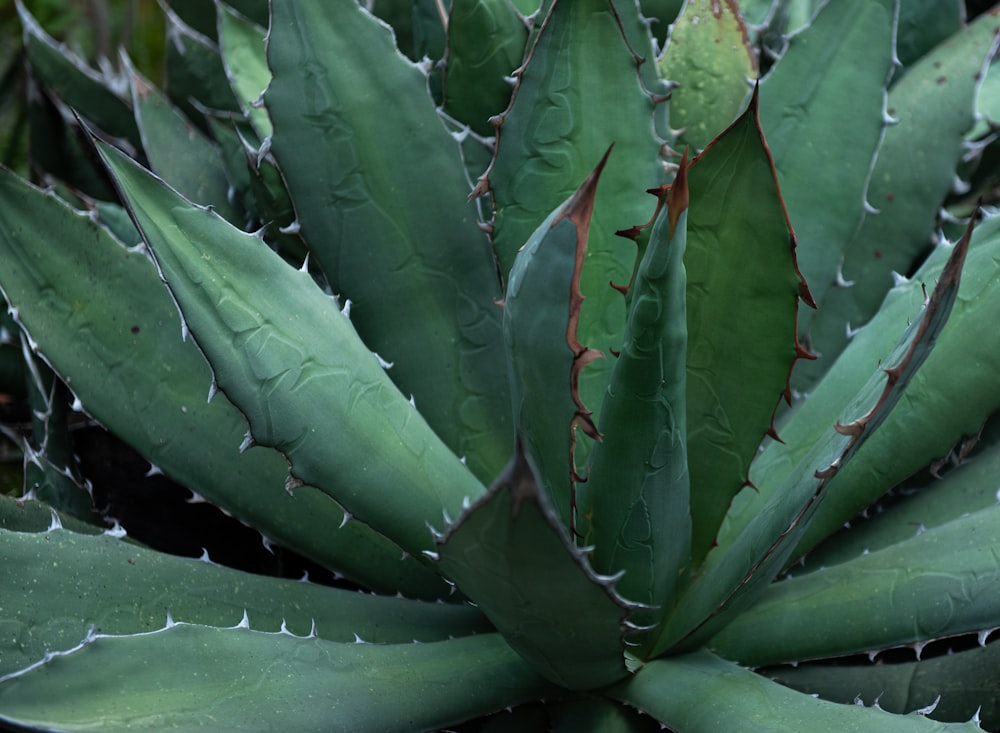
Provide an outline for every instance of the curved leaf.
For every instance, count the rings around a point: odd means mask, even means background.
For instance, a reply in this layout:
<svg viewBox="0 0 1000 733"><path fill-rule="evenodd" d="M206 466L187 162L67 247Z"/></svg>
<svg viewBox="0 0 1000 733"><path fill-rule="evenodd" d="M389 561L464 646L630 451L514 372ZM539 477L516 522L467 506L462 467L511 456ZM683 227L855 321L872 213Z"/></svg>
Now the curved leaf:
<svg viewBox="0 0 1000 733"><path fill-rule="evenodd" d="M294 476L287 488L303 481L328 493L350 513L416 556L433 545L427 524L438 522L442 509L457 514L464 500L480 496L485 489L428 427L411 403L397 390L332 298L322 292L307 273L293 269L259 239L234 228L211 211L195 207L134 162L110 146L98 146L168 285L201 349L212 366L216 385L246 414L254 441L277 448L288 457ZM392 501L393 491L406 490L407 502Z"/></svg>

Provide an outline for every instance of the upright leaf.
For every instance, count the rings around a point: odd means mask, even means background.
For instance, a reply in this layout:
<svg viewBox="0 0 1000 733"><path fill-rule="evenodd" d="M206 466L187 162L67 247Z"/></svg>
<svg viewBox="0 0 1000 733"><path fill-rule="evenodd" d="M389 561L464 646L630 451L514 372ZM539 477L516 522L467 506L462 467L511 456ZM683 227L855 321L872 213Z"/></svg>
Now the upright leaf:
<svg viewBox="0 0 1000 733"><path fill-rule="evenodd" d="M956 246L928 302L883 363L841 412L841 419L827 429L777 491L772 493L738 536L714 549L683 595L673 613L654 634L652 646L653 657L671 648L689 649L710 637L754 601L781 569L825 497L825 489L883 423L934 346L957 297L961 271L968 249L968 236Z"/></svg>
<svg viewBox="0 0 1000 733"><path fill-rule="evenodd" d="M825 4L810 25L790 38L788 48L761 86L761 122L772 151L792 225L799 239L799 268L818 302L828 286L835 281L844 247L863 217L870 171L886 124L884 113L886 88L894 61L895 0L841 0ZM831 151L835 151L835 164L831 163ZM843 103L850 98L849 110Z"/></svg>
<svg viewBox="0 0 1000 733"><path fill-rule="evenodd" d="M697 565L716 541L717 530L734 496L749 482L749 467L765 434L774 434L772 419L780 398L788 396L788 377L795 360L806 355L795 335L800 299L812 306L812 297L798 270L796 241L784 207L772 159L758 120L758 98L755 92L748 109L693 162L689 175L692 202L688 222L687 274L688 341L687 438L692 491L693 555Z"/></svg>
<svg viewBox="0 0 1000 733"><path fill-rule="evenodd" d="M190 200L203 205L210 205L222 216L235 225L240 225L237 211L228 197L230 185L221 162L219 149L209 137L185 118L163 93L158 90L134 69L130 69L129 80L136 120L143 142L143 150L153 171Z"/></svg>
<svg viewBox="0 0 1000 733"><path fill-rule="evenodd" d="M490 117L501 113L508 105L512 89L507 79L519 66L523 58L529 30L523 19L509 0L460 0L453 3L448 19L448 38L443 85L445 110L456 119L469 125L473 130L482 135L493 135Z"/></svg>
<svg viewBox="0 0 1000 733"><path fill-rule="evenodd" d="M608 574L625 571L617 590L627 598L657 609L657 619L673 599L679 570L689 564L691 540L687 451L686 390L687 321L684 258L688 218L687 158L683 158L672 186L659 191L660 208L628 292L629 312L623 348L617 358L601 414L602 441L594 446L586 487L587 545L594 545L593 560L596 570Z"/></svg>
<svg viewBox="0 0 1000 733"><path fill-rule="evenodd" d="M578 332L584 298L580 289L581 274L587 252L590 227L598 180L608 160L611 149L573 195L549 215L519 252L511 270L504 306L504 329L516 429L538 470L548 496L566 528L576 533L577 519L575 487L580 478L576 471L575 450L579 433L595 439L599 438L591 413L580 397L579 386L582 370L603 354L581 343Z"/></svg>
<svg viewBox="0 0 1000 733"><path fill-rule="evenodd" d="M658 155L660 144L652 133L653 99L640 79L639 60L623 26L623 15L610 0L556 0L539 21L540 28L523 66L516 73L517 83L511 105L498 120L496 157L477 190L491 194L495 210L493 238L502 273L508 273L518 252L542 221L570 195L612 142L616 151L602 175L603 183L594 205L594 223L579 289L587 299L579 324L580 341L606 354L621 347L626 304L608 282L627 283L634 266L634 251L615 238L613 232L649 218L651 207L642 192L663 180ZM589 409L599 411L613 362L606 360L592 365L581 377L581 400Z"/></svg>
<svg viewBox="0 0 1000 733"><path fill-rule="evenodd" d="M701 149L731 124L741 111L751 90L748 84L757 78L757 59L738 3L734 0L687 0L680 16L673 22L667 46L657 63L663 76L678 84L670 96L670 123L673 128L679 130L678 143Z"/></svg>
<svg viewBox="0 0 1000 733"><path fill-rule="evenodd" d="M501 339L500 285L487 239L477 225L477 209L466 200L470 189L457 143L446 130L427 91L424 72L397 52L391 32L353 0L309 0L274 4L267 56L274 77L264 97L275 129L272 149L292 195L302 233L336 293L352 301L352 319L365 344L393 364L391 378L405 395L412 395L421 414L454 452L466 457L471 470L485 482L492 479L509 458L511 434ZM452 215L438 216L443 207Z"/></svg>
<svg viewBox="0 0 1000 733"><path fill-rule="evenodd" d="M829 290L810 329L810 342L824 360L809 372L820 374L828 368L847 344L850 336L875 314L893 283L893 273L906 274L913 271L914 265L933 237L937 211L955 184L956 169L967 151L964 139L974 122L976 93L993 53L1000 20L987 13L919 60L889 92L887 113L898 122L888 128L873 170L868 199L879 211L870 213L845 246L840 286Z"/></svg>

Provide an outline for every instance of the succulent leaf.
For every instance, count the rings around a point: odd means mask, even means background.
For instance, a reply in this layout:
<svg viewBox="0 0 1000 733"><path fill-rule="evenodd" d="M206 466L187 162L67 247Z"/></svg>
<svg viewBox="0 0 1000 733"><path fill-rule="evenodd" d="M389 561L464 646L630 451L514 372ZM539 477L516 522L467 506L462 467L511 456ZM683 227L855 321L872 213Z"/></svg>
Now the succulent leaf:
<svg viewBox="0 0 1000 733"><path fill-rule="evenodd" d="M824 5L810 25L790 38L787 49L760 87L762 126L770 145L791 221L798 240L798 262L803 275L818 303L829 285L834 282L844 247L862 219L871 168L885 127L884 110L885 91L894 63L895 0L845 0ZM845 115L844 99L851 99L852 114ZM835 151L836 165L831 165L831 151Z"/></svg>
<svg viewBox="0 0 1000 733"><path fill-rule="evenodd" d="M604 353L620 349L625 319L625 303L608 282L626 283L634 267L634 252L614 237L613 232L649 218L650 207L642 195L649 186L664 182L658 155L660 144L652 132L653 99L639 77L639 59L628 41L619 9L609 0L575 0L551 3L521 70L516 71L517 84L510 106L497 121L497 150L493 163L480 182L479 193L490 193L495 211L493 241L503 274L509 272L519 249L552 211L565 201L612 142L616 150L602 174L602 186L594 205L594 221L579 289L588 300L579 324L579 340ZM581 400L593 410L599 410L613 364L607 359L591 365L581 376Z"/></svg>
<svg viewBox="0 0 1000 733"><path fill-rule="evenodd" d="M604 354L581 343L578 331L584 299L579 283L588 248L588 237L598 181L610 154L610 148L576 192L548 216L518 253L510 272L504 307L504 338L507 350L515 426L537 468L550 500L570 533L577 533L576 483L581 479L576 470L575 449L580 433L598 440L599 434L579 390L582 370Z"/></svg>
<svg viewBox="0 0 1000 733"><path fill-rule="evenodd" d="M991 369L982 370L981 365L993 363L998 349L997 331L992 324L999 292L997 248L1000 244L997 218L985 220L972 232L968 264L959 297L935 349L884 426L831 483L827 495L792 556L796 558L842 526L889 489L934 459L945 456L958 441L977 432L987 417L1000 408L1000 390ZM925 299L925 289L938 278L952 247L940 247L911 279L891 290L876 319L858 333L820 386L790 417L782 428L786 444L770 443L752 467L751 476L761 495L744 492L734 504L723 534L733 536L760 509L757 503L775 493L807 450L837 417L849 396L865 382L873 363L872 355L889 349L897 331Z"/></svg>
<svg viewBox="0 0 1000 733"><path fill-rule="evenodd" d="M194 344L181 342L181 322L167 292L162 287L154 265L140 250L128 249L88 217L4 170L0 170L0 216L8 225L0 231L0 251L5 266L0 270L0 287L25 330L63 380L67 382L88 413L124 439L165 472L274 539L350 577L388 592L402 591L410 596L439 598L448 588L414 558L400 562L401 549L357 522L345 522L343 510L315 488L301 487L293 499L281 489L287 475L287 462L264 447L237 452L246 431L246 419L225 400L205 401L212 375Z"/></svg>
<svg viewBox="0 0 1000 733"><path fill-rule="evenodd" d="M477 133L488 136L495 132L489 120L507 107L511 94L511 87L507 80L522 62L528 37L528 27L510 0L460 0L452 4L448 19L448 41L443 88L445 111L457 120L466 123ZM498 43L484 44L482 38L496 38Z"/></svg>
<svg viewBox="0 0 1000 733"><path fill-rule="evenodd" d="M757 79L757 59L737 0L689 0L684 4L682 14L673 22L667 46L657 63L663 76L679 84L670 95L670 125L677 130L682 130L677 139L679 144L701 149L729 126L742 110L751 91L747 84Z"/></svg>
<svg viewBox="0 0 1000 733"><path fill-rule="evenodd" d="M623 652L624 619L630 607L614 592L614 578L597 576L590 568L585 554L576 547L541 486L520 443L513 459L484 497L467 509L439 543L439 568L456 582L461 591L474 601L513 647L545 677L569 689L593 689L619 680L627 674ZM565 624L561 614L569 612L574 616L574 624Z"/></svg>
<svg viewBox="0 0 1000 733"><path fill-rule="evenodd" d="M688 245L685 259L688 281L688 458L692 484L693 560L698 565L715 543L718 530L734 496L748 483L749 467L765 434L774 434L773 415L783 395L787 399L789 374L796 360L809 356L796 340L800 301L813 306L812 296L798 271L796 237L789 224L770 153L758 119L758 94L754 92L747 110L693 162L688 178L693 197L688 223Z"/></svg>
<svg viewBox="0 0 1000 733"><path fill-rule="evenodd" d="M1000 721L1000 710L993 700L993 694L1000 681L1000 644L993 643L918 661L868 665L837 665L834 675L829 664L813 664L769 670L769 675L783 684L811 695L819 694L823 699L841 703L875 705L892 713L909 713L916 710L932 710L935 717L944 720L980 720L981 730L996 730Z"/></svg>
<svg viewBox="0 0 1000 733"><path fill-rule="evenodd" d="M318 288L307 273L293 269L255 237L234 228L211 211L195 207L114 148L99 143L99 149L181 310L184 320L212 367L215 383L247 416L255 442L277 448L288 458L294 478L325 491L356 518L380 531L415 557L433 545L427 525L438 521L442 509L457 515L464 500L477 498L485 490L459 459L444 446L390 379L333 300ZM405 507L390 501L383 492L406 486L408 498Z"/></svg>
<svg viewBox="0 0 1000 733"><path fill-rule="evenodd" d="M129 78L136 123L143 141L143 148L151 170L190 200L199 204L212 206L222 217L236 225L242 223L228 195L230 184L219 159L219 150L209 137L181 115L168 98L135 70L129 68Z"/></svg>
<svg viewBox="0 0 1000 733"><path fill-rule="evenodd" d="M192 28L171 7L164 7L167 23L167 37L170 41L165 44L166 81L164 91L188 118L196 122L202 118L204 109L229 112L241 114L240 104L232 92L215 38L216 20L212 16L209 36Z"/></svg>
<svg viewBox="0 0 1000 733"><path fill-rule="evenodd" d="M842 411L841 416L813 446L799 464L800 469L789 475L781 489L758 507L757 512L740 534L715 548L680 599L674 613L655 634L653 657L677 644L684 648L706 639L750 605L781 570L825 496L825 489L885 420L904 393L906 387L933 348L957 297L961 271L969 246L971 231L955 246L927 303L877 370Z"/></svg>
<svg viewBox="0 0 1000 733"><path fill-rule="evenodd" d="M300 635L312 634L328 640L350 642L357 636L371 643L429 642L491 630L481 613L469 607L366 594L304 582L250 574L198 560L160 553L106 534L94 536L46 526L31 532L0 531L7 563L15 563L33 578L30 592L9 595L0 614L0 624L15 631L0 640L0 679L42 659L49 650L68 648L84 637L91 626L109 634L144 634L159 628L169 613L175 621L226 626L247 612L257 630L275 632L283 628ZM63 568L63 573L50 572L54 564ZM58 615L47 612L58 607Z"/></svg>
<svg viewBox="0 0 1000 733"><path fill-rule="evenodd" d="M963 139L973 125L977 91L989 60L993 58L1000 19L987 13L919 60L888 92L887 113L897 122L887 128L873 171L867 199L877 210L866 214L864 222L846 244L839 282L850 285L829 289L809 330L810 346L821 355L821 363L810 365L796 379L797 389L812 389L809 381L830 366L849 341L848 335L865 324L875 313L893 282L892 272L909 273L933 236L936 212L955 184L956 168L967 151ZM914 155L915 146L925 152Z"/></svg>
<svg viewBox="0 0 1000 733"><path fill-rule="evenodd" d="M151 729L217 727L220 721L240 729L314 730L328 726L331 713L347 729L361 733L436 731L465 719L554 692L497 634L485 634L426 644L389 644L343 643L285 632L261 632L246 627L220 628L174 622L157 631L130 635L88 634L71 647L55 650L44 662L4 681L0 689L0 720L13 720L42 729L132 731L144 726ZM112 698L95 694L90 673L97 667L118 693ZM179 649L186 650L182 669L161 663ZM266 708L259 704L261 690L266 688L269 702ZM463 669L463 685L454 684L455 669ZM421 676L411 679L412 669L422 669Z"/></svg>
<svg viewBox="0 0 1000 733"><path fill-rule="evenodd" d="M801 659L814 659L856 654L1000 627L1000 571L990 539L1000 524L1000 505L995 505L916 534L905 540L824 569L771 584L752 608L741 615L709 643L718 653L748 665L761 666Z"/></svg>
<svg viewBox="0 0 1000 733"><path fill-rule="evenodd" d="M688 163L684 156L672 185L658 190L660 206L628 293L629 309L624 344L617 358L601 414L602 440L593 447L585 492L586 544L594 546L593 563L598 572L608 574L625 571L617 589L623 596L657 610L636 616L642 624L653 623L672 602L680 568L686 568L690 559L691 524L689 504L690 492L687 455L686 390L687 322L684 258L689 216Z"/></svg>
<svg viewBox="0 0 1000 733"><path fill-rule="evenodd" d="M720 658L705 650L693 653L650 662L626 682L612 689L610 695L653 716L674 730L686 733L714 733L721 730L766 730L773 733L797 733L803 730L854 731L861 733L907 733L963 731L975 732L981 730L975 723L955 724L940 723L920 715L894 716L876 707L833 703L791 690L764 677Z"/></svg>
<svg viewBox="0 0 1000 733"><path fill-rule="evenodd" d="M487 239L477 225L477 208L465 200L470 189L456 140L447 132L427 92L424 73L398 53L389 30L352 0L275 3L268 44L268 58L274 77L264 97L276 131L272 148L295 204L301 231L336 294L353 302L352 321L368 347L395 365L389 375L405 395L412 395L422 415L453 451L465 457L472 471L485 483L492 479L509 458L511 432L501 337L500 284ZM461 213L445 219L436 215L442 200ZM394 114L384 114L386 101L391 100Z"/></svg>
<svg viewBox="0 0 1000 733"><path fill-rule="evenodd" d="M225 4L218 3L218 37L223 64L234 94L239 102L244 114L251 124L259 139L264 140L272 136L273 130L267 110L259 103L271 77L265 50L266 31L245 18Z"/></svg>

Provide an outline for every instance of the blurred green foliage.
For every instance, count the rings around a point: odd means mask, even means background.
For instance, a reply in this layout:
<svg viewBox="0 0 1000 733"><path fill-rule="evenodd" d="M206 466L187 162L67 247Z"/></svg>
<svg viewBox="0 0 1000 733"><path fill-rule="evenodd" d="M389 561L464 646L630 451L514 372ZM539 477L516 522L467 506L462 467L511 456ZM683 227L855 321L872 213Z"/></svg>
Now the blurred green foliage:
<svg viewBox="0 0 1000 733"><path fill-rule="evenodd" d="M164 15L154 0L23 0L24 5L48 32L93 66L109 63L116 66L119 49L125 49L135 66L149 78L160 79L162 75L165 35ZM15 0L0 0L0 163L19 171L26 172L26 142L25 75L22 60L21 28Z"/></svg>

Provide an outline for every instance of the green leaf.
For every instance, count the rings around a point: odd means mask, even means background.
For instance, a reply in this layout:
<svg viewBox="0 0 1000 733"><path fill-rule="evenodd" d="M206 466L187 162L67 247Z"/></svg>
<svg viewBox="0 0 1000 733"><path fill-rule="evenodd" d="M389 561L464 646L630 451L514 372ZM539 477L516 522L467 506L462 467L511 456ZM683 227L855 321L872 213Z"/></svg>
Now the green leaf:
<svg viewBox="0 0 1000 733"><path fill-rule="evenodd" d="M799 244L798 261L803 275L817 301L836 277L843 248L861 221L870 172L885 125L884 114L885 90L894 62L895 3L890 0L845 0L825 4L811 25L790 38L788 48L760 87L762 127L770 143L782 191ZM836 165L830 165L830 151L836 151ZM844 99L851 99L850 110L845 109Z"/></svg>
<svg viewBox="0 0 1000 733"><path fill-rule="evenodd" d="M688 277L688 391L687 395L688 461L691 475L692 551L695 564L700 563L716 541L719 526L734 497L748 482L749 467L765 434L774 432L772 418L782 396L787 398L789 373L796 360L806 354L795 337L800 299L811 306L812 298L798 271L795 241L778 187L774 166L760 127L756 92L746 111L692 163L688 182L693 196L688 223L688 246L685 261Z"/></svg>
<svg viewBox="0 0 1000 733"><path fill-rule="evenodd" d="M511 87L507 80L519 66L524 55L528 34L527 25L509 0L459 0L452 4L448 20L448 42L443 87L445 110L454 118L469 125L477 133L488 136L494 133L490 117L501 113L508 105L511 95Z"/></svg>
<svg viewBox="0 0 1000 733"><path fill-rule="evenodd" d="M757 78L757 59L737 2L733 0L689 0L684 5L681 15L674 21L664 53L657 61L661 75L679 84L670 95L670 123L673 128L684 131L678 135L678 143L701 149L729 126L742 110L750 92L747 84Z"/></svg>
<svg viewBox="0 0 1000 733"><path fill-rule="evenodd" d="M634 250L612 233L649 218L651 207L644 190L663 182L663 171L658 157L660 144L652 132L653 100L640 79L637 55L628 42L623 13L609 0L562 0L551 4L523 67L519 71L512 104L499 121L496 157L476 190L491 194L494 207L494 244L503 274L509 273L518 251L548 215L564 202L613 142L616 151L602 174L602 186L594 204L594 220L579 289L587 299L578 327L579 341L605 353L621 348L625 319L625 302L608 282L627 283L635 264ZM592 365L581 374L581 403L598 413L614 362L607 358Z"/></svg>
<svg viewBox="0 0 1000 733"><path fill-rule="evenodd" d="M152 171L190 200L199 204L212 206L221 216L237 226L241 217L228 197L230 185L221 162L219 149L209 137L191 124L171 103L169 99L133 69L129 69L132 101L143 144L143 149Z"/></svg>
<svg viewBox="0 0 1000 733"><path fill-rule="evenodd" d="M380 591L435 598L448 591L440 579L413 558L400 563L401 549L357 522L345 521L344 511L313 487L301 487L292 498L282 488L287 477L287 462L272 451L261 447L238 453L247 428L245 418L226 400L205 401L213 375L195 346L181 341L181 320L150 259L140 250L126 248L90 218L6 171L0 171L0 216L6 224L0 231L0 287L31 340L67 383L88 413L129 443L166 474L263 532L269 538ZM139 243L134 227L131 236Z"/></svg>
<svg viewBox="0 0 1000 733"><path fill-rule="evenodd" d="M874 374L841 412L841 418L831 425L767 501L757 505L755 514L740 534L728 537L710 554L677 605L672 615L658 631L653 650L653 657L673 647L688 649L709 637L753 603L780 570L826 496L826 489L884 422L933 347L948 318L957 295L961 271L969 245L968 236L955 247L927 304Z"/></svg>
<svg viewBox="0 0 1000 733"><path fill-rule="evenodd" d="M851 532L837 533L819 545L803 558L802 568L807 572L817 568L836 564L868 552L887 547L929 529L997 504L996 476L1000 475L1000 420L990 419L982 433L962 442L947 459L957 458L962 463L942 475L934 469L940 467L932 463L930 474L923 482L907 481L893 493L892 511L879 511L878 504L865 520L852 523ZM975 449L967 455L974 442Z"/></svg>
<svg viewBox="0 0 1000 733"><path fill-rule="evenodd" d="M1000 573L992 540L1000 530L1000 507L996 504L887 547L817 571L771 584L752 608L737 618L708 644L719 653L748 665L761 666L787 661L843 656L1000 627Z"/></svg>
<svg viewBox="0 0 1000 733"><path fill-rule="evenodd" d="M596 576L590 568L585 555L576 547L541 487L520 442L514 459L485 496L466 510L438 546L439 566L485 614L514 649L548 679L570 689L588 689L613 683L626 675L622 639L628 606L616 595L612 578ZM572 622L567 622L566 614L572 614Z"/></svg>
<svg viewBox="0 0 1000 733"><path fill-rule="evenodd" d="M962 437L976 434L987 417L1000 408L1000 383L994 378L1000 344L993 322L1000 311L1000 217L983 220L972 233L968 259L958 300L935 349L908 388L908 393L872 440L834 480L792 557L801 555L877 500L880 495L935 459L945 456ZM874 364L874 355L887 351L899 330L926 298L925 289L937 279L952 247L940 247L914 277L891 291L877 318L860 331L815 392L795 412L781 429L786 445L769 444L750 473L762 499L770 495L815 440L838 415L846 399L863 383ZM730 518L734 530L760 509L753 494L741 495L740 507Z"/></svg>
<svg viewBox="0 0 1000 733"><path fill-rule="evenodd" d="M114 91L114 80L91 69L80 59L61 46L45 32L20 1L16 3L23 28L25 47L33 75L62 101L104 132L133 146L133 150L140 148L140 138L128 101Z"/></svg>
<svg viewBox="0 0 1000 733"><path fill-rule="evenodd" d="M457 516L464 500L478 498L485 490L453 453L433 433L410 402L393 385L375 355L362 343L345 314L318 288L307 273L290 267L258 238L236 229L209 210L195 207L114 148L99 143L99 149L183 314L184 320L213 369L215 383L246 415L255 442L277 448L288 457L291 468L289 489L301 482L318 487L339 502L347 511L416 556L433 545L428 526L439 522L442 509ZM402 504L391 497L404 489L408 500Z"/></svg>
<svg viewBox="0 0 1000 733"><path fill-rule="evenodd" d="M629 312L623 348L618 356L601 414L601 441L594 446L584 494L589 527L585 543L594 546L593 563L598 572L609 574L625 571L617 589L624 597L657 609L653 614L640 613L641 623L654 623L672 601L680 570L689 564L691 533L687 452L686 391L687 321L684 259L688 220L687 161L683 158L672 185L659 190L659 206L650 237L628 290ZM626 234L638 236L638 228Z"/></svg>
<svg viewBox="0 0 1000 733"><path fill-rule="evenodd" d="M431 642L491 629L480 613L467 607L367 594L304 582L250 574L206 562L153 551L108 535L83 535L66 529L45 527L34 533L0 531L4 550L5 573L0 606L0 626L6 630L0 639L0 678L39 661L50 651L69 648L83 638L91 627L104 634L129 634L149 632L162 627L169 614L174 620L220 626L237 623L246 612L255 629L275 632L285 628L298 635L312 634L328 640L388 643Z"/></svg>
<svg viewBox="0 0 1000 733"><path fill-rule="evenodd" d="M919 733L925 731L981 731L974 723L956 724L939 723L919 715L895 716L877 708L850 704L844 705L820 700L790 689L705 651L700 651L687 655L650 662L629 680L609 691L612 696L651 715L677 733L714 733L725 730L756 730L771 733L799 733L804 730L849 731L853 733Z"/></svg>
<svg viewBox="0 0 1000 733"><path fill-rule="evenodd" d="M938 44L960 32L962 28L965 14L965 4L960 0L911 0L900 4L897 37L897 54L905 74L913 63L914 64Z"/></svg>
<svg viewBox="0 0 1000 733"><path fill-rule="evenodd" d="M603 354L580 343L578 329L584 298L580 291L580 278L588 247L588 239L598 181L610 154L610 149L574 194L548 216L519 252L511 270L504 305L504 331L516 428L539 472L544 489L570 534L577 532L576 483L580 480L573 455L579 433L596 439L599 434L578 391L582 370Z"/></svg>
<svg viewBox="0 0 1000 733"><path fill-rule="evenodd" d="M220 2L218 6L218 35L223 64L234 93L245 115L252 125L259 138L263 140L270 136L273 130L267 110L258 104L271 78L267 62L265 46L266 31Z"/></svg>
<svg viewBox="0 0 1000 733"><path fill-rule="evenodd" d="M839 283L847 285L829 289L813 322L809 334L811 347L821 354L822 362L805 373L816 375L830 366L849 341L849 334L871 320L893 282L893 273L911 273L934 235L936 212L955 185L957 165L967 153L965 134L973 127L976 94L995 45L996 19L986 14L918 61L889 92L886 112L898 122L887 128L872 174L867 198L878 211L869 213L846 245ZM799 379L799 388L807 388L808 384Z"/></svg>
<svg viewBox="0 0 1000 733"><path fill-rule="evenodd" d="M368 733L432 731L555 691L493 633L433 643L384 645L330 642L320 638L295 636L288 632L266 633L242 627L222 628L175 623L155 632L125 636L89 633L74 647L57 650L43 662L0 684L0 720L62 731L121 731L183 729L279 730L300 733L330 728ZM115 695L94 694L93 669ZM165 664L164 660L176 658L178 648L184 650L182 664Z"/></svg>
<svg viewBox="0 0 1000 733"><path fill-rule="evenodd" d="M97 534L105 530L93 524L81 521L72 516L58 511L42 501L28 497L15 498L0 494L0 529L16 532L45 532L55 521L77 533L90 534Z"/></svg>
<svg viewBox="0 0 1000 733"><path fill-rule="evenodd" d="M232 91L221 59L219 47L213 38L200 33L188 25L172 9L166 9L168 41L165 45L166 93L188 118L197 123L203 117L205 109L241 113L240 106ZM211 25L211 36L215 34L215 18Z"/></svg>
<svg viewBox="0 0 1000 733"><path fill-rule="evenodd" d="M1000 710L996 701L996 690L1000 682L1000 644L993 643L982 647L969 649L915 662L851 665L810 664L772 670L767 673L781 683L809 694L819 694L822 698L850 704L859 699L866 705L878 704L884 710L901 713L922 709L932 709L930 716L937 720L960 721L978 719L983 730L996 730L1000 724Z"/></svg>
<svg viewBox="0 0 1000 733"><path fill-rule="evenodd" d="M479 227L476 205L466 201L470 190L457 141L447 132L427 91L425 73L398 53L389 30L352 0L275 3L267 54L274 77L265 96L275 131L272 148L294 201L302 234L338 296L352 300L352 319L364 343L394 365L389 376L454 452L466 458L473 473L487 483L509 459L511 433L501 337L500 285L489 243ZM441 217L442 205L451 215Z"/></svg>

